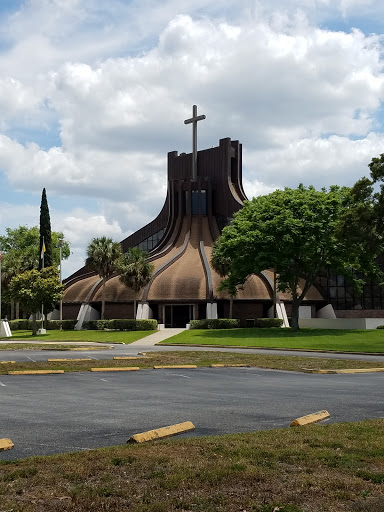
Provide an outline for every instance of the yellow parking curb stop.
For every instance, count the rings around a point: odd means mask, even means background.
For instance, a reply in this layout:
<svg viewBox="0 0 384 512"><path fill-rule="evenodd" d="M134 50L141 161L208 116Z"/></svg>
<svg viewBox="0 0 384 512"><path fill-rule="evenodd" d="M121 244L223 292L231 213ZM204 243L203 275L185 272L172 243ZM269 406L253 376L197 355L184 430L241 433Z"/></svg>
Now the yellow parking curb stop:
<svg viewBox="0 0 384 512"><path fill-rule="evenodd" d="M2 439L0 439L0 451L4 451L12 449L14 447L14 443L10 440L12 439L4 438Z"/></svg>
<svg viewBox="0 0 384 512"><path fill-rule="evenodd" d="M182 423L176 424L145 432L136 434L132 436L128 439L128 443L141 443L158 439L172 436L189 431L196 429L192 422L188 421Z"/></svg>
<svg viewBox="0 0 384 512"><path fill-rule="evenodd" d="M330 415L327 410L323 410L304 416L300 417L291 422L290 426L301 426L309 424L318 422L330 417Z"/></svg>

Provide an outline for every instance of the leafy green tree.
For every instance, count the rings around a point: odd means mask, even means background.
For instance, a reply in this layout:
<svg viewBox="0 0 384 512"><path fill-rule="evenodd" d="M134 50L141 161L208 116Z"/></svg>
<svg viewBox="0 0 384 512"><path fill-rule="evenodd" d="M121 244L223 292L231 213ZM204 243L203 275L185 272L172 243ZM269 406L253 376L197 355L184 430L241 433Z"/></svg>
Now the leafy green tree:
<svg viewBox="0 0 384 512"><path fill-rule="evenodd" d="M45 249L44 254L44 266L48 267L53 265L52 246L52 242L51 227L49 209L46 194L46 190L44 187L42 194L41 204L40 209L40 255L42 254L43 248ZM43 265L43 260L40 256L39 263L39 269L41 269Z"/></svg>
<svg viewBox="0 0 384 512"><path fill-rule="evenodd" d="M22 226L15 228L6 228L5 235L0 236L0 249L3 253L2 264L2 284L6 292L12 278L18 274L26 271L38 268L40 259L39 242L39 228L36 226L32 227ZM52 247L53 265L58 267L60 257L59 244L59 240L63 240L62 253L62 259L67 259L70 255L70 247L68 242L64 238L63 232L52 232ZM11 303L11 318L13 318L13 300Z"/></svg>
<svg viewBox="0 0 384 512"><path fill-rule="evenodd" d="M355 200L347 188L341 189L335 186L317 191L313 186L305 187L301 185L296 189L278 190L266 196L260 196L245 203L243 209L235 214L233 222L223 230L215 251L215 257L230 260L235 278L235 282L273 266L278 276L278 290L291 292L292 298L291 325L294 330L298 329L298 319L299 307L320 271L329 268L345 276L358 290L362 283L356 276L356 270L361 270L361 258L365 257L365 261L372 260L372 256L366 253L366 244L356 241L351 248L351 241L345 237L341 228L341 221L349 208L355 204ZM305 283L301 289L301 278Z"/></svg>
<svg viewBox="0 0 384 512"><path fill-rule="evenodd" d="M114 242L111 238L103 237L98 238L94 238L87 247L87 252L86 265L98 274L102 280L102 302L101 319L104 319L105 307L105 282L111 275L117 271L121 262L122 252L120 243Z"/></svg>
<svg viewBox="0 0 384 512"><path fill-rule="evenodd" d="M137 247L132 247L124 255L122 265L119 271L120 273L119 280L134 291L134 308L133 313L135 319L136 313L137 296L141 289L150 283L154 269L154 265L148 261L148 253Z"/></svg>
<svg viewBox="0 0 384 512"><path fill-rule="evenodd" d="M342 216L340 224L340 236L346 239L350 242L350 250L359 252L360 267L364 274L379 280L384 278L383 269L379 264L380 258L384 250L384 239L383 235L384 227L384 153L378 158L373 158L369 165L370 171L370 178L364 177L357 181L351 189L351 201Z"/></svg>
<svg viewBox="0 0 384 512"><path fill-rule="evenodd" d="M40 271L33 269L19 274L12 278L9 287L10 293L14 300L19 302L27 313L32 314L33 322L33 336L37 333L36 315L41 309L42 303L44 306L44 311L52 311L57 303L62 299L64 287L60 282L59 274L57 269L53 267L47 267Z"/></svg>
<svg viewBox="0 0 384 512"><path fill-rule="evenodd" d="M238 292L238 287L243 284L242 278L237 279L235 275L231 259L227 256L226 258L220 248L220 239L215 241L211 259L211 264L214 270L218 273L222 280L218 288L218 291L226 291L230 295L229 318L233 318L233 301Z"/></svg>

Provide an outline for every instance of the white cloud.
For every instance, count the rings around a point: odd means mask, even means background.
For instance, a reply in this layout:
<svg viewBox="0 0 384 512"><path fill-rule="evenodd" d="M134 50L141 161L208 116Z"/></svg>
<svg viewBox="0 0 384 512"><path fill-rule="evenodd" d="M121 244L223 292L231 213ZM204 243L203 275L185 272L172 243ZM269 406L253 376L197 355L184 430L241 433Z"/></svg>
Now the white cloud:
<svg viewBox="0 0 384 512"><path fill-rule="evenodd" d="M40 192L43 187L58 197L84 198L95 201L95 211L79 210L60 213L59 229L69 232L77 259L84 251L86 233L96 237L105 234L122 238L155 217L162 206L166 190L166 152L174 150L191 151L191 130L182 123L190 114L193 103L208 117L199 127L199 148L215 146L219 138L227 136L241 140L244 150L244 184L248 196L268 193L278 187L295 186L301 181L317 185L350 184L366 172L370 158L384 152L380 110L384 95L383 36L368 36L358 29L346 32L324 29L324 21L333 16L336 9L348 16L360 9L368 13L373 6L382 10L378 1L274 0L268 3L202 0L153 0L111 1L101 7L97 0L28 0L20 10L3 23L0 35L0 98L0 166L11 188L26 192ZM33 128L56 130L59 125L61 144L44 145L44 134L34 135ZM27 208L14 219L25 218L33 213ZM3 224L8 225L7 214L3 215Z"/></svg>
<svg viewBox="0 0 384 512"><path fill-rule="evenodd" d="M315 138L299 140L280 149L256 151L247 155L247 166L253 169L252 175L256 176L264 182L269 182L273 179L281 185L295 187L301 182L307 185L311 184L319 188L333 184L342 185L351 185L361 177L369 174L368 165L373 157L381 154L384 150L384 134L378 134L370 133L366 138L355 140L338 136L332 136L326 139Z"/></svg>

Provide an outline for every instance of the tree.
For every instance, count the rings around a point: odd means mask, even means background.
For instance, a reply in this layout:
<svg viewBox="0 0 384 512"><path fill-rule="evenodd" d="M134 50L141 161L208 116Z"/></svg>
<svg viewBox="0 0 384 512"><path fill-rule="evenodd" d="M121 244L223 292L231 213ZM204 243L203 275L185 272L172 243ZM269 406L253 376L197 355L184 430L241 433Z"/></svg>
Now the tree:
<svg viewBox="0 0 384 512"><path fill-rule="evenodd" d="M235 276L235 282L273 266L278 276L278 290L291 292L292 298L291 327L295 330L299 328L298 323L299 307L320 271L330 268L348 278L356 290L363 284L356 276L356 270L361 270L361 259L374 266L372 256L366 253L366 243L354 240L353 247L341 228L343 216L356 202L349 189L333 186L328 191L324 189L317 191L313 186L305 187L301 185L296 189L278 190L266 196L260 196L245 203L243 209L235 214L233 222L223 230L216 251L215 257L229 259Z"/></svg>
<svg viewBox="0 0 384 512"><path fill-rule="evenodd" d="M32 315L33 319L33 335L37 334L36 315L40 310L43 303L44 307L44 311L49 311L53 310L56 304L62 299L64 287L60 282L59 274L57 269L53 267L48 267L39 271L35 269L21 273L12 278L9 288L12 298L21 304L25 311Z"/></svg>
<svg viewBox="0 0 384 512"><path fill-rule="evenodd" d="M233 301L238 291L238 286L243 284L244 281L240 278L236 278L230 257L224 256L220 246L220 238L216 240L214 245L211 259L211 263L214 270L218 273L222 280L218 288L218 291L226 291L230 296L229 318L232 318L233 314Z"/></svg>
<svg viewBox="0 0 384 512"><path fill-rule="evenodd" d="M46 195L46 191L44 187L42 194L41 204L40 209L40 256L44 251L44 266L48 267L53 265L52 246L51 226L50 219L49 209ZM39 262L39 269L41 269L43 265L43 258L40 257Z"/></svg>
<svg viewBox="0 0 384 512"><path fill-rule="evenodd" d="M340 224L340 236L350 241L350 250L359 250L360 265L365 274L377 280L382 280L384 276L383 269L379 264L379 259L384 250L384 239L383 235L384 217L384 153L378 158L373 158L369 165L370 171L370 178L364 177L357 181L352 188L350 194L351 200L342 216ZM360 250L362 246L365 250Z"/></svg>
<svg viewBox="0 0 384 512"><path fill-rule="evenodd" d="M18 274L26 271L38 268L40 259L39 242L39 228L36 226L32 227L22 226L15 228L6 228L6 234L0 237L0 249L3 253L2 264L2 283L6 291L12 278ZM62 253L62 259L68 259L70 252L70 247L68 242L64 238L63 232L52 232L52 247L53 265L58 267L60 258L59 244L59 240L63 240ZM13 318L13 300L11 303L11 318Z"/></svg>
<svg viewBox="0 0 384 512"><path fill-rule="evenodd" d="M104 319L105 307L105 281L118 269L121 262L122 252L120 243L114 241L110 238L103 237L99 238L94 238L87 247L87 252L86 265L97 273L102 280L102 302L101 319Z"/></svg>
<svg viewBox="0 0 384 512"><path fill-rule="evenodd" d="M148 253L137 247L130 248L124 255L123 263L120 269L120 281L130 288L134 291L134 308L133 313L135 319L137 298L139 291L145 286L150 283L154 269L154 265L148 261Z"/></svg>

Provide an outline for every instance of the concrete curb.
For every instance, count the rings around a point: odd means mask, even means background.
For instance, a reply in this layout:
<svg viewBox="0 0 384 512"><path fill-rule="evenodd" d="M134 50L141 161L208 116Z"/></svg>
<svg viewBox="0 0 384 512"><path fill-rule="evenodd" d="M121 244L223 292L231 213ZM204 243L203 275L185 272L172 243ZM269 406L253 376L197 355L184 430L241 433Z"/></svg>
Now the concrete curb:
<svg viewBox="0 0 384 512"><path fill-rule="evenodd" d="M2 439L0 439L0 451L4 451L12 449L14 447L14 443L10 440L12 439L4 438Z"/></svg>
<svg viewBox="0 0 384 512"><path fill-rule="evenodd" d="M74 362L83 361L94 361L93 359L85 358L50 358L52 359L47 359L47 362L69 362L76 361Z"/></svg>
<svg viewBox="0 0 384 512"><path fill-rule="evenodd" d="M208 366L211 368L218 368L235 367L250 367L253 365L247 364L212 364Z"/></svg>
<svg viewBox="0 0 384 512"><path fill-rule="evenodd" d="M384 357L384 353L360 352L349 352L333 350L310 349L300 348L289 348L261 346L222 345L204 344L175 343L164 343L162 342L158 345L163 346L202 347L217 348L240 349L248 349L252 350L257 349L277 351L289 351L321 353L353 355L365 355L380 356Z"/></svg>
<svg viewBox="0 0 384 512"><path fill-rule="evenodd" d="M80 351L97 350L110 350L114 348L113 346L99 347L95 347L91 346L93 347L82 347L70 348L67 350L74 351Z"/></svg>
<svg viewBox="0 0 384 512"><path fill-rule="evenodd" d="M384 368L378 368L356 369L340 369L322 370L310 369L302 368L302 369L304 373L321 374L345 374L368 373L375 373L384 372Z"/></svg>
<svg viewBox="0 0 384 512"><path fill-rule="evenodd" d="M8 375L36 375L55 374L65 374L64 370L29 370L27 371L10 371L9 370Z"/></svg>
<svg viewBox="0 0 384 512"><path fill-rule="evenodd" d="M327 410L323 410L301 417L300 417L291 422L290 427L296 426L301 426L309 424L318 422L330 417L330 415Z"/></svg>
<svg viewBox="0 0 384 512"><path fill-rule="evenodd" d="M136 356L120 356L118 357L113 357L113 360L132 360L143 359Z"/></svg>
<svg viewBox="0 0 384 512"><path fill-rule="evenodd" d="M104 368L100 367L90 368L91 373L92 372L101 372L105 371L109 372L114 371L138 371L141 369L138 367L118 367L112 368L114 367Z"/></svg>
<svg viewBox="0 0 384 512"><path fill-rule="evenodd" d="M127 442L130 443L141 443L158 439L173 436L182 433L190 431L196 429L192 422L188 421L182 423L176 424L145 432L136 434L130 437Z"/></svg>
<svg viewBox="0 0 384 512"><path fill-rule="evenodd" d="M0 361L0 364L14 364L17 362L15 361Z"/></svg>
<svg viewBox="0 0 384 512"><path fill-rule="evenodd" d="M159 365L161 366L153 366L153 369L196 369L197 367L197 365L163 365L165 366Z"/></svg>

